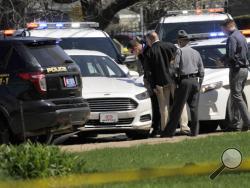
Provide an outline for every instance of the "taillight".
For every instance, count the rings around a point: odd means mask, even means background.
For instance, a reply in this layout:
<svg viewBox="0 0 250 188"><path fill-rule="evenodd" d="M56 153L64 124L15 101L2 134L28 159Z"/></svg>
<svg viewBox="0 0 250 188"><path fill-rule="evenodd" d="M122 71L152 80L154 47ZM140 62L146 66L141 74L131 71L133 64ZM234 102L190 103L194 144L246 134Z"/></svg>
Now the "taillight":
<svg viewBox="0 0 250 188"><path fill-rule="evenodd" d="M47 91L47 87L46 82L45 74L44 74L40 72L36 72L34 73L20 73L19 76L21 78L24 80L29 80L33 83L35 87L38 91L39 92L43 94Z"/></svg>

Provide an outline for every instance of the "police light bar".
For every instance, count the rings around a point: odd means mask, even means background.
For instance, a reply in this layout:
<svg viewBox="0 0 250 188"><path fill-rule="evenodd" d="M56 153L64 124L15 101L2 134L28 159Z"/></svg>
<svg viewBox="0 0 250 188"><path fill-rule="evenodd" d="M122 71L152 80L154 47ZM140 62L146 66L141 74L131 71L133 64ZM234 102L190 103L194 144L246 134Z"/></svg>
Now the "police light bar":
<svg viewBox="0 0 250 188"><path fill-rule="evenodd" d="M209 33L204 33L190 34L188 35L190 40L194 41L195 40L207 39L220 38L225 38L225 34L222 32L213 32Z"/></svg>
<svg viewBox="0 0 250 188"><path fill-rule="evenodd" d="M179 15L183 14L183 15L187 14L185 15L190 14L196 14L211 13L224 13L225 11L225 9L223 8L211 8L209 9L204 9L188 10L179 10L167 11L167 14L170 15Z"/></svg>
<svg viewBox="0 0 250 188"><path fill-rule="evenodd" d="M27 24L27 28L30 30L34 29L38 30L47 29L70 29L87 28L97 28L99 27L99 23L95 22L32 22Z"/></svg>

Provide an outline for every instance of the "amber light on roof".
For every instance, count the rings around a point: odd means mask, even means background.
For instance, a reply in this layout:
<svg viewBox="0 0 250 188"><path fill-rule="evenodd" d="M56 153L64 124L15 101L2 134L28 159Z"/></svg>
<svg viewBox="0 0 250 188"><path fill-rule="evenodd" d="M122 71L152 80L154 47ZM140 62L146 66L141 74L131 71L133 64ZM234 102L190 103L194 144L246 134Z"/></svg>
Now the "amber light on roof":
<svg viewBox="0 0 250 188"><path fill-rule="evenodd" d="M241 30L242 34L245 35L250 35L250 29L245 29L247 30Z"/></svg>
<svg viewBox="0 0 250 188"><path fill-rule="evenodd" d="M30 22L32 23L27 23L27 28L30 29L38 28L39 26L39 24L34 22Z"/></svg>
<svg viewBox="0 0 250 188"><path fill-rule="evenodd" d="M10 29L8 30L4 30L3 33L5 36L11 36L17 31L15 30Z"/></svg>

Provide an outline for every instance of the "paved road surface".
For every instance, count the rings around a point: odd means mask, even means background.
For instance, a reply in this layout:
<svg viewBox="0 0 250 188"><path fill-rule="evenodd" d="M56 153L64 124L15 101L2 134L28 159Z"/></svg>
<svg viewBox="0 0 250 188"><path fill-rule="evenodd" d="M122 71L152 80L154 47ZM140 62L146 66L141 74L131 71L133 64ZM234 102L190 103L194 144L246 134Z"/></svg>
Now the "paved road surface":
<svg viewBox="0 0 250 188"><path fill-rule="evenodd" d="M72 138L60 146L63 150L73 152L80 152L94 150L108 148L125 148L135 146L148 144L150 145L154 144L179 142L188 139L196 139L203 138L209 136L217 136L223 134L222 132L218 132L209 134L198 135L200 136L194 138L186 136L177 136L173 138L153 138L137 140L129 140L124 134L106 135L99 135L98 137L94 138L80 138L76 137Z"/></svg>

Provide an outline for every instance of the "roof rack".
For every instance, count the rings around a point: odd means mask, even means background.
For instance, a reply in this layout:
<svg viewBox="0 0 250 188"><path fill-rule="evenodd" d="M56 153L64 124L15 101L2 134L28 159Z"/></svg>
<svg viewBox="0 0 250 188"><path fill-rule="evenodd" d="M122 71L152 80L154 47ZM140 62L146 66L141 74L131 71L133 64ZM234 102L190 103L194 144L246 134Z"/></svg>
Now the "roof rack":
<svg viewBox="0 0 250 188"><path fill-rule="evenodd" d="M203 9L187 10L179 10L167 11L167 15L185 15L198 14L196 15L207 13L225 13L225 9L223 8L211 8L209 9Z"/></svg>
<svg viewBox="0 0 250 188"><path fill-rule="evenodd" d="M99 23L95 22L30 22L32 23L27 23L27 28L30 30L37 29L35 30L50 29L71 29L88 28L97 28L99 27Z"/></svg>

